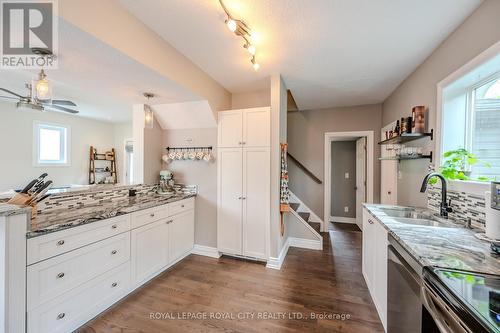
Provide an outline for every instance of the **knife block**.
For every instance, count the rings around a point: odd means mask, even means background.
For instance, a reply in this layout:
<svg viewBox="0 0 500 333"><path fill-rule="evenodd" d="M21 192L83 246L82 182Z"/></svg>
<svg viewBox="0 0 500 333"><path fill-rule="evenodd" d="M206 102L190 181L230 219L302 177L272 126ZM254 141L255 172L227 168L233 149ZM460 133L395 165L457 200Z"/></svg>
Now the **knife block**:
<svg viewBox="0 0 500 333"><path fill-rule="evenodd" d="M18 193L6 203L24 207L29 205L32 209L31 219L32 219L36 218L37 214L37 207L36 203L32 203L31 201L33 197L31 195L22 193Z"/></svg>

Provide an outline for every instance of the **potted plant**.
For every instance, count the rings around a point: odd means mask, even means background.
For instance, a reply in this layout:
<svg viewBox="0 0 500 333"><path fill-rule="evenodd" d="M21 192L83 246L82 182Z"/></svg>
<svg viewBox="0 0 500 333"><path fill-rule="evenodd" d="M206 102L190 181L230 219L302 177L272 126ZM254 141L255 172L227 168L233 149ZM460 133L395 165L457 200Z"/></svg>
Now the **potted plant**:
<svg viewBox="0 0 500 333"><path fill-rule="evenodd" d="M443 176L447 179L454 180L471 180L471 170L472 166L478 163L482 163L485 167L491 167L491 164L478 160L476 156L463 148L459 148L459 149L448 151L443 154L444 159L445 159L443 164L441 167L441 172ZM487 177L481 176L474 180L485 181L491 180Z"/></svg>

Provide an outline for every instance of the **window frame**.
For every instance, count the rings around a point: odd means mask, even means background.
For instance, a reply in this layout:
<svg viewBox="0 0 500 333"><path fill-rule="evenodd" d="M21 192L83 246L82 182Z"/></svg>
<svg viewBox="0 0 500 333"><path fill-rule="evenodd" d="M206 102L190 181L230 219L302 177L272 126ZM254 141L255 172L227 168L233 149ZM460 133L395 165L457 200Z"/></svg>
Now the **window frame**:
<svg viewBox="0 0 500 333"><path fill-rule="evenodd" d="M71 166L71 126L62 124L35 120L33 123L33 166L38 167L67 167ZM54 128L60 130L64 130L64 139L63 143L64 147L60 147L62 153L64 153L65 161L55 161L57 162L44 161L39 159L40 147L40 128Z"/></svg>

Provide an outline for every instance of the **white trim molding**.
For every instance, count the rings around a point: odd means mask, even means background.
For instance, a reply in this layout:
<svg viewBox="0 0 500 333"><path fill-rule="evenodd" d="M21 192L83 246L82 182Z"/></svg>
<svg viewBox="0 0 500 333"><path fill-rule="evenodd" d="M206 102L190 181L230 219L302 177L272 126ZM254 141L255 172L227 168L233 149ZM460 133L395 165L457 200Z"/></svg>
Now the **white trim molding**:
<svg viewBox="0 0 500 333"><path fill-rule="evenodd" d="M193 254L215 258L217 259L221 257L221 253L216 249L218 248L201 245L195 244L191 252L191 254Z"/></svg>
<svg viewBox="0 0 500 333"><path fill-rule="evenodd" d="M335 222L346 223L356 224L356 218L346 217L334 216L330 216L330 222L335 223Z"/></svg>
<svg viewBox="0 0 500 333"><path fill-rule="evenodd" d="M324 188L324 217L331 217L331 147L330 143L333 141L352 140L363 137L366 137L367 141L366 145L367 147L367 158L366 162L367 166L366 174L367 178L366 180L367 184L366 203L373 203L374 199L374 154L375 148L374 135L374 131L353 131L351 132L326 132L324 136L324 181L325 179ZM322 233L328 231L328 223L322 223L321 228Z"/></svg>
<svg viewBox="0 0 500 333"><path fill-rule="evenodd" d="M269 258L266 265L267 268L280 270L283 263L287 254L289 247L289 238L287 238L283 247L278 256L279 257L269 257Z"/></svg>
<svg viewBox="0 0 500 333"><path fill-rule="evenodd" d="M314 250L322 250L323 248L322 240L303 239L303 238L288 237L286 240L284 245L278 257L270 257L266 265L267 268L280 270L288 252L289 248L292 247L307 249Z"/></svg>
<svg viewBox="0 0 500 333"><path fill-rule="evenodd" d="M310 214L309 218L309 222L318 223L319 223L323 224L323 220L318 216L305 204L291 191L290 192L290 202L293 203L298 203L299 205L297 212L305 212Z"/></svg>

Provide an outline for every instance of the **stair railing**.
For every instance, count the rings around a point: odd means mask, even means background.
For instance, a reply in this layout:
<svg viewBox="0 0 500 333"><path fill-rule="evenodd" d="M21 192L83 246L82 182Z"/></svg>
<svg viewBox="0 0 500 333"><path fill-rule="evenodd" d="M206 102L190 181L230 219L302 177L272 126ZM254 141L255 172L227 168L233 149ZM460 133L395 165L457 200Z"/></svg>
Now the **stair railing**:
<svg viewBox="0 0 500 333"><path fill-rule="evenodd" d="M299 161L293 156L289 153L288 152L288 157L307 175L312 179L318 184L322 184L322 181L317 177L306 167Z"/></svg>

